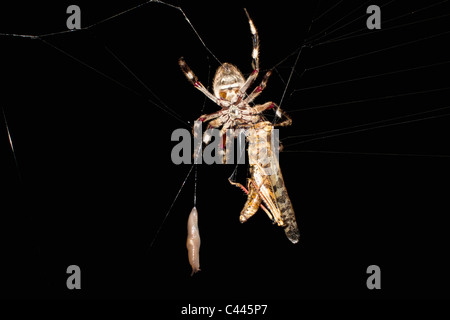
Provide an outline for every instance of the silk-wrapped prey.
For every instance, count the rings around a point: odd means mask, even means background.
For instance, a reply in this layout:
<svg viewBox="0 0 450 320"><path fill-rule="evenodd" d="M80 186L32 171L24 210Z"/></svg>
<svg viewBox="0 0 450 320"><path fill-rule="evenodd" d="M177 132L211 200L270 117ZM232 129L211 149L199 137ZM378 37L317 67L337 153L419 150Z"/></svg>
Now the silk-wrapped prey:
<svg viewBox="0 0 450 320"><path fill-rule="evenodd" d="M187 239L186 246L187 246L189 262L192 268L191 276L200 270L199 252L200 248L200 237L198 225L198 213L196 207L193 207L188 219L187 232Z"/></svg>

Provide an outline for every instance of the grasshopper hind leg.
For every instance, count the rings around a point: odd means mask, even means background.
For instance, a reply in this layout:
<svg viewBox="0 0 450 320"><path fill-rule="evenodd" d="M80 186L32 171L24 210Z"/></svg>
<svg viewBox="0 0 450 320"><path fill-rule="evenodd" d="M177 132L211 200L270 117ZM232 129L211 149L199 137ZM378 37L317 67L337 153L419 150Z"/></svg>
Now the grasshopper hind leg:
<svg viewBox="0 0 450 320"><path fill-rule="evenodd" d="M272 221L274 220L272 215L266 207L262 204L262 200L258 193L253 184L249 180L249 187L250 193L241 183L234 182L230 179L228 179L231 184L240 188L248 195L246 203L240 215L239 219L241 223L245 222L256 213L259 207L261 207Z"/></svg>
<svg viewBox="0 0 450 320"><path fill-rule="evenodd" d="M253 185L254 184L249 183L249 190L248 197L243 209L242 210L239 219L240 222L243 223L247 221L250 218L257 212L259 207L261 204L262 200L258 193L255 189Z"/></svg>

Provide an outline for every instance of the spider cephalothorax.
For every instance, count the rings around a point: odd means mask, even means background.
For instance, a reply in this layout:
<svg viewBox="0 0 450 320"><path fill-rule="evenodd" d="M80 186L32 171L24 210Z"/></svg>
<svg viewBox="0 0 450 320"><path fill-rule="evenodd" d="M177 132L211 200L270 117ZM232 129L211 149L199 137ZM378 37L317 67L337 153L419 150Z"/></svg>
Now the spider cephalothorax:
<svg viewBox="0 0 450 320"><path fill-rule="evenodd" d="M207 90L184 61L184 58L180 58L179 64L187 79L199 90L215 103L221 107L221 110L207 115L200 116L196 121L209 122L207 129L214 128L221 128L221 136L225 135L226 129L248 128L257 123L265 120L262 112L268 109L276 108L276 117L285 117L285 121L273 125L276 126L285 126L291 124L291 118L284 113L275 103L271 102L249 106L253 101L263 90L272 71L268 71L263 78L259 86L255 87L251 93L247 95L247 91L259 75L259 41L257 31L251 19L246 10L245 10L250 26L253 47L252 54L252 64L253 70L247 79L235 65L228 63L224 63L219 66L213 80L213 93ZM209 142L210 135L203 138L205 143Z"/></svg>

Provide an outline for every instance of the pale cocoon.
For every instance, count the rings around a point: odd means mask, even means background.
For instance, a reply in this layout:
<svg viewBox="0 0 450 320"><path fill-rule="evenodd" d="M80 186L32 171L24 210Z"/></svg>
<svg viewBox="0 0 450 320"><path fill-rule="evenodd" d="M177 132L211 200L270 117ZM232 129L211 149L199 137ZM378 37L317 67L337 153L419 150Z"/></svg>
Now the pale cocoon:
<svg viewBox="0 0 450 320"><path fill-rule="evenodd" d="M196 272L200 271L199 252L200 248L200 237L198 225L198 213L196 207L193 207L188 219L187 232L187 239L186 246L187 246L189 262L192 268L191 276Z"/></svg>

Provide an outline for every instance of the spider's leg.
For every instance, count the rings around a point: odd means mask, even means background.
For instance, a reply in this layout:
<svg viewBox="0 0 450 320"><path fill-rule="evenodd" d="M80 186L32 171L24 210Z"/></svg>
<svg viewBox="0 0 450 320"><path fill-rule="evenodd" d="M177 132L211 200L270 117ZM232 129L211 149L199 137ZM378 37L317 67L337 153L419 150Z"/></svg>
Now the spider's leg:
<svg viewBox="0 0 450 320"><path fill-rule="evenodd" d="M223 110L207 115L203 115L194 122L193 133L195 141L198 141L200 133L202 137L201 141L205 144L209 144L212 136L211 132L207 130L220 127L226 121L226 117L223 116ZM214 118L218 118L209 123L207 127L202 134L201 124ZM198 154L203 146L201 142L196 148L193 155L194 159L196 158L196 154ZM222 140L222 135L221 138Z"/></svg>
<svg viewBox="0 0 450 320"><path fill-rule="evenodd" d="M179 61L179 65L186 77L191 83L193 85L215 103L219 105L220 106L222 106L221 101L217 98L205 88L203 84L199 81L197 77L184 60L184 58L180 58Z"/></svg>
<svg viewBox="0 0 450 320"><path fill-rule="evenodd" d="M249 103L253 101L265 88L267 84L269 78L272 72L270 69L265 75L262 80L259 86L255 87L255 88L252 92L244 101L245 103Z"/></svg>
<svg viewBox="0 0 450 320"><path fill-rule="evenodd" d="M292 118L285 112L276 104L273 102L269 101L261 105L257 105L253 107L254 113L259 114L268 109L273 109L273 107L276 111L275 114L277 118L284 118L283 122L273 124L274 127L279 126L290 126L292 123Z"/></svg>
<svg viewBox="0 0 450 320"><path fill-rule="evenodd" d="M224 164L228 163L233 164L234 148L232 143L233 143L235 136L235 131L234 129L230 129L225 132L225 138L222 139L222 142L225 146L225 151L223 155L223 162Z"/></svg>
<svg viewBox="0 0 450 320"><path fill-rule="evenodd" d="M194 126L192 131L195 137L195 135L200 131L199 127L200 127L202 123L205 123L211 120L219 117L223 115L224 111L222 110L206 115L203 115L198 118L194 123ZM211 124L215 122L213 120L210 124L209 122L207 129L209 129L213 127L216 127L221 125L221 123L215 126Z"/></svg>
<svg viewBox="0 0 450 320"><path fill-rule="evenodd" d="M231 121L230 121L225 122L225 123L220 131L220 135L219 136L220 142L219 153L222 157L222 163L225 164L227 163L227 156L225 151L226 149L225 144L227 147L231 147L231 140L232 138L233 140L233 136L228 137L229 138L228 140L226 134L232 123Z"/></svg>
<svg viewBox="0 0 450 320"><path fill-rule="evenodd" d="M246 80L244 84L240 89L240 95L243 96L251 84L254 82L258 75L259 71L259 39L258 34L253 22L248 13L246 9L244 9L246 14L249 21L250 29L252 36L252 43L253 47L252 54L252 63L253 71L249 77Z"/></svg>
<svg viewBox="0 0 450 320"><path fill-rule="evenodd" d="M281 126L288 126L292 125L292 119L286 112L281 109L278 105L274 104L274 106L276 110L276 117L280 118L280 119L284 118L285 119L281 122L273 124L274 127Z"/></svg>
<svg viewBox="0 0 450 320"><path fill-rule="evenodd" d="M214 128L220 127L224 121L223 114L223 110L207 115L203 115L198 118L194 123L193 130L192 130L194 137L194 141L198 141L200 139L200 135L202 136L201 141L206 144L210 142L212 134L207 130ZM196 158L196 154L198 154L202 148L202 142L196 148L193 155L194 159ZM206 122L216 118L218 119L210 122L204 132L202 132L202 124Z"/></svg>
<svg viewBox="0 0 450 320"><path fill-rule="evenodd" d="M219 151L218 149L219 154L222 158L222 162L223 164L227 163L227 155L225 151L225 144L226 142L228 147L228 139L225 143L224 140L227 138L226 133L228 129L229 129L231 125L231 121L226 121L227 117L228 116L223 116L211 122L208 125L208 126L203 135L203 143L208 144L211 140L212 135L210 131L208 130L212 129L217 128L223 125L222 129L220 130L218 139L219 141Z"/></svg>
<svg viewBox="0 0 450 320"><path fill-rule="evenodd" d="M246 9L244 9L246 14L249 21L250 28L252 35L252 43L253 47L252 54L252 60L253 58L252 64L253 70L258 72L259 70L259 39L258 34L253 22L248 13Z"/></svg>
<svg viewBox="0 0 450 320"><path fill-rule="evenodd" d="M202 115L195 121L203 122L207 122L211 120L219 117L223 115L224 114L224 110L222 110L209 114Z"/></svg>
<svg viewBox="0 0 450 320"><path fill-rule="evenodd" d="M226 115L225 118L222 114L223 112L224 111L219 111L210 115L209 116L217 114L221 113L220 114L221 116L218 118L210 122L207 127L203 135L203 141L206 145L207 144L210 142L212 136L210 132L207 131L210 129L217 128L223 125L223 124L226 120ZM221 131L220 137L222 140L222 133ZM202 117L198 118L201 119Z"/></svg>

